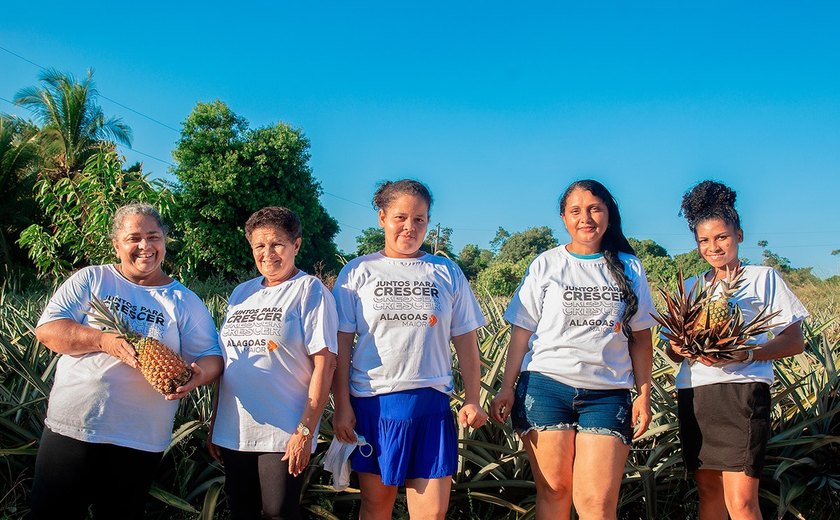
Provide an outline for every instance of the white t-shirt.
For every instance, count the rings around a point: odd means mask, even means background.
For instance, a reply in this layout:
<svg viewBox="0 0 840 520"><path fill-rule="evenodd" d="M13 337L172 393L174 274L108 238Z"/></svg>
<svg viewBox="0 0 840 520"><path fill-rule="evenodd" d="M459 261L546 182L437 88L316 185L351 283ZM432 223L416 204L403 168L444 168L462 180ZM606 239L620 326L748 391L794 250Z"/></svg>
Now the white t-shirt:
<svg viewBox="0 0 840 520"><path fill-rule="evenodd" d="M310 381L315 366L310 356L325 349L335 354L337 350L337 320L334 298L319 279L299 271L295 276L275 286L265 287L261 276L243 283L236 287L230 296L225 321L221 328L220 339L225 359L225 370L220 383L219 397L212 442L225 448L241 451L285 452L289 440L294 433L307 404ZM314 433L318 431L318 425L311 428ZM317 443L312 443L313 452Z"/></svg>
<svg viewBox="0 0 840 520"><path fill-rule="evenodd" d="M789 326L808 317L809 313L775 270L771 267L747 265L744 268L744 283L729 301L729 305L737 305L741 311L744 319L748 322L756 316L764 306L768 307L768 313L779 311L782 312L770 321L774 326L770 331L776 336ZM707 366L697 362L690 364L684 359L676 379L676 387L680 389L689 388L718 383L741 383L762 382L772 385L774 378L772 361L766 360L747 362L734 362L719 366ZM768 341L769 335L765 333L750 340L749 344L761 344ZM692 277L685 281L686 290L693 288L700 278ZM718 287L716 293L723 289Z"/></svg>
<svg viewBox="0 0 840 520"><path fill-rule="evenodd" d="M537 371L571 386L595 390L632 388L634 384L632 364L628 348L628 340L621 328L621 319L625 306L618 287L608 270L606 261L602 255L576 256L569 253L564 244L541 254L532 262L505 313L505 319L512 324L533 332L520 371ZM648 329L656 323L650 314L655 312L642 264L635 256L619 252L619 258L624 267L638 301L638 310L630 320L631 330L636 331Z"/></svg>
<svg viewBox="0 0 840 520"><path fill-rule="evenodd" d="M50 397L45 425L55 433L86 442L113 444L150 452L162 452L170 442L174 417L179 401L167 401L143 377L140 371L103 352L94 352L81 355L60 355ZM196 295L177 281L161 286L141 286L128 281L111 264L83 268L65 281L49 301L38 322L38 326L60 319L68 319L81 324L99 328L84 312L90 310L89 302L94 295L109 304L112 311L126 320L135 332L158 339L184 358L188 364L203 356L220 354L215 325L206 307Z"/></svg>
<svg viewBox="0 0 840 520"><path fill-rule="evenodd" d="M353 396L364 397L420 388L433 388L448 394L453 391L451 338L473 331L487 323L465 276L455 263L444 257L425 254L418 258L389 258L379 252L354 259L341 270L333 289L338 309L340 331L359 335L352 353L350 373L350 391Z"/></svg>

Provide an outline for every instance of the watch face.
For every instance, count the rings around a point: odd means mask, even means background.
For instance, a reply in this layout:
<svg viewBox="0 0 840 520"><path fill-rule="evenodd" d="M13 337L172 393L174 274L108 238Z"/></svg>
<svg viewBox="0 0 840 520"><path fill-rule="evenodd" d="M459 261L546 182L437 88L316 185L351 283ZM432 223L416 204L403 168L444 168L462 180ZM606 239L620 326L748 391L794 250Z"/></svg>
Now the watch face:
<svg viewBox="0 0 840 520"><path fill-rule="evenodd" d="M309 436L311 432L309 428L302 424L298 424L298 430L301 435L306 436L304 437Z"/></svg>

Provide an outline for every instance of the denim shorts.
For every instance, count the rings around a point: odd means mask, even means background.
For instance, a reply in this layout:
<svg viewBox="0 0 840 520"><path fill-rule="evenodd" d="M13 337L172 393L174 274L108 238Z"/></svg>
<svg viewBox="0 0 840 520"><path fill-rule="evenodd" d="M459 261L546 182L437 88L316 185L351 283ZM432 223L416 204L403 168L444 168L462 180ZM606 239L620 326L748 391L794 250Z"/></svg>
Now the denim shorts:
<svg viewBox="0 0 840 520"><path fill-rule="evenodd" d="M538 372L525 372L521 373L517 384L511 418L514 428L521 437L532 430L544 431L549 430L575 430L585 433L617 436L625 444L630 445L632 436L632 404L629 389L593 390L572 387Z"/></svg>

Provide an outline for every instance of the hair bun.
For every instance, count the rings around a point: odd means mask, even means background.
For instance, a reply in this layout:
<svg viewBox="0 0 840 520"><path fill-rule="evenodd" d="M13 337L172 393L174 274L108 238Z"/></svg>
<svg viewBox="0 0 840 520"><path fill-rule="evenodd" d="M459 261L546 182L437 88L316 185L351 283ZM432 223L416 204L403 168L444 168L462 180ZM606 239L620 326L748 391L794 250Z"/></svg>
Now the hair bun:
<svg viewBox="0 0 840 520"><path fill-rule="evenodd" d="M737 195L735 191L720 182L707 180L701 182L684 194L681 206L680 214L685 216L691 229L695 229L698 223L711 217L718 217L722 214L735 213L734 206Z"/></svg>

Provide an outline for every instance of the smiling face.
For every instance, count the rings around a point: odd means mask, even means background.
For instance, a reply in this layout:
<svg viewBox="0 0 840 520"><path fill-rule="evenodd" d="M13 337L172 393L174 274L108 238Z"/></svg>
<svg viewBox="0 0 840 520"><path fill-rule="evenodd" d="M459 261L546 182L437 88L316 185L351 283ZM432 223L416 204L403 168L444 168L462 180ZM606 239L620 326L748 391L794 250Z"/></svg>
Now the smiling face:
<svg viewBox="0 0 840 520"><path fill-rule="evenodd" d="M127 215L122 221L121 225L112 242L116 254L120 261L119 267L122 274L125 278L135 283L142 284L146 282L155 281L165 276L161 269L161 265L165 257L166 250L164 233L154 218L149 215Z"/></svg>
<svg viewBox="0 0 840 520"><path fill-rule="evenodd" d="M379 225L383 228L385 237L385 256L397 258L411 258L421 256L420 249L426 234L429 217L428 213L429 209L428 204L424 199L418 196L409 194L401 194L393 199L387 207L379 210Z"/></svg>
<svg viewBox="0 0 840 520"><path fill-rule="evenodd" d="M700 255L717 271L734 270L740 263L738 256L739 244L743 239L743 232L719 218L713 218L699 223L696 228L695 237Z"/></svg>
<svg viewBox="0 0 840 520"><path fill-rule="evenodd" d="M295 257L301 247L301 237L292 240L285 231L273 226L255 228L251 233L249 241L257 268L264 278L264 285L271 286L284 282L296 274L297 269L294 263Z"/></svg>
<svg viewBox="0 0 840 520"><path fill-rule="evenodd" d="M609 210L604 202L589 191L581 188L576 188L569 194L565 200L564 212L561 216L572 241L568 248L570 252L577 254L593 254L601 251L601 243L609 223Z"/></svg>

